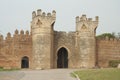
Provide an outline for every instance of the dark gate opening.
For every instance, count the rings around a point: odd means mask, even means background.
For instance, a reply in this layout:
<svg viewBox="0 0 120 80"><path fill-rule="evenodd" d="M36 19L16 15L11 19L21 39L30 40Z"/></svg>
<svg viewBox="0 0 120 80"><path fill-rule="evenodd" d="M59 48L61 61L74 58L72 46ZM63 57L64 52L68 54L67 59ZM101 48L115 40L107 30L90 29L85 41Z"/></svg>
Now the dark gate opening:
<svg viewBox="0 0 120 80"><path fill-rule="evenodd" d="M68 52L65 48L61 47L63 48L60 48L57 54L57 58L58 56L57 61L57 68L68 68Z"/></svg>
<svg viewBox="0 0 120 80"><path fill-rule="evenodd" d="M26 56L22 58L21 63L21 68L29 68L29 58Z"/></svg>

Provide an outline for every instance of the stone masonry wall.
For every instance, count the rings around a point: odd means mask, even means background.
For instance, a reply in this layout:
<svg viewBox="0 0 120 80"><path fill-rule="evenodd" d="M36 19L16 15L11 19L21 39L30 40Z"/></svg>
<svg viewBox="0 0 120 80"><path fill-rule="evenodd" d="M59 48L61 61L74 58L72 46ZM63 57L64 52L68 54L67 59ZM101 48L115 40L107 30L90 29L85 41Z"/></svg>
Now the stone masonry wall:
<svg viewBox="0 0 120 80"><path fill-rule="evenodd" d="M79 58L77 51L76 52L77 48L76 50L77 47L75 47L75 32L68 32L70 33L63 32L59 32L55 31L54 34L54 68L58 67L57 66L57 58L58 50L63 47L68 51L68 68L77 68L78 64L77 62L78 60L78 56Z"/></svg>
<svg viewBox="0 0 120 80"><path fill-rule="evenodd" d="M23 30L20 31L20 34L18 30L15 31L15 32L12 38L11 33L8 33L6 38L4 39L2 35L0 35L0 67L9 68L21 68L21 64L23 57L27 57L29 60L29 68L36 69L46 69L57 68L58 53L61 48L64 48L68 53L68 68L92 68L96 66L97 65L101 67L109 67L109 61L112 60L120 60L120 40L114 39L104 38L106 39L96 39L95 37L96 33L96 29L98 25L99 19L99 18L97 15L94 21L92 18L87 18L87 16L85 15L80 16L82 17L77 16L76 19L76 31L72 32L62 32L54 31L54 24L56 20L56 11L55 13L54 9L52 13L48 13L42 12L40 9L36 11L38 12L33 11L32 15L31 28L31 35L28 30L27 32L26 30L25 34Z"/></svg>
<svg viewBox="0 0 120 80"><path fill-rule="evenodd" d="M53 59L51 55L53 55L53 29L56 18L56 13L53 9L52 13L46 13L41 11L43 10L39 9L36 11L38 12L34 11L33 11L32 16L31 27L32 37L32 41L33 45L32 46L33 50L32 48L33 62L33 69L48 69L53 67L52 62L53 60L51 59Z"/></svg>
<svg viewBox="0 0 120 80"><path fill-rule="evenodd" d="M95 61L96 53L96 41L95 37L96 33L95 33L96 31L97 25L98 27L99 17L97 16L96 15L95 20L92 20L92 18L87 18L87 16L85 15L80 16L82 17L77 16L76 19L76 30L77 44L78 50L79 56L78 54L79 58L79 64L80 68L91 68L95 67L95 65L96 59Z"/></svg>
<svg viewBox="0 0 120 80"><path fill-rule="evenodd" d="M112 60L120 60L120 40L114 39L110 38L112 39L105 38L107 39L97 39L97 57L96 57L98 64L98 66L103 67L109 67L109 61Z"/></svg>
<svg viewBox="0 0 120 80"><path fill-rule="evenodd" d="M23 30L20 31L20 35L18 31L19 30L16 30L14 35L12 38L11 35L12 34L8 33L6 39L4 40L2 35L0 38L0 67L9 68L21 68L21 63L22 57L26 56L28 57L30 62L29 64L31 65L31 59L32 45L31 36L28 31L26 31L25 35Z"/></svg>

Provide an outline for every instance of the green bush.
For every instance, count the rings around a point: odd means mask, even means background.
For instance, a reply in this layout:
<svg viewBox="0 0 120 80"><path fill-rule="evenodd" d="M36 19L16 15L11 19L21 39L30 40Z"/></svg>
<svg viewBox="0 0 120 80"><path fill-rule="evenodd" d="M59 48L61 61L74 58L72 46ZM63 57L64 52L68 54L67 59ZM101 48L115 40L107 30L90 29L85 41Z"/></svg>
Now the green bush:
<svg viewBox="0 0 120 80"><path fill-rule="evenodd" d="M120 60L112 60L110 61L109 62L109 67L114 67L115 69L118 65L119 63L120 65Z"/></svg>
<svg viewBox="0 0 120 80"><path fill-rule="evenodd" d="M3 67L0 67L0 69L3 69Z"/></svg>

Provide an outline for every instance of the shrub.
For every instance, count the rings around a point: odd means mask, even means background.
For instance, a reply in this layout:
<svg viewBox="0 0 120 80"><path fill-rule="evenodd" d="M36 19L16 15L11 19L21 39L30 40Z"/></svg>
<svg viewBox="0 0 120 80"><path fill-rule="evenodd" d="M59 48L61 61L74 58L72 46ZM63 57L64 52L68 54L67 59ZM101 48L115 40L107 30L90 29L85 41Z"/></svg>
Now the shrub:
<svg viewBox="0 0 120 80"><path fill-rule="evenodd" d="M0 67L0 69L3 69L3 67Z"/></svg>
<svg viewBox="0 0 120 80"><path fill-rule="evenodd" d="M110 61L109 62L109 67L114 67L115 69L118 65L119 63L120 65L120 60L112 60Z"/></svg>

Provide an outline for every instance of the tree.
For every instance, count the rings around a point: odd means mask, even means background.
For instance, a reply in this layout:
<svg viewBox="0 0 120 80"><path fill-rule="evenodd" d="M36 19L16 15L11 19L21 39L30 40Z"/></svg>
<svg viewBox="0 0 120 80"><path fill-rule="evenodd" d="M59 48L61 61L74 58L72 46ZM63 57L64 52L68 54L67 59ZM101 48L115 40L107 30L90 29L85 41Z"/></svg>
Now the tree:
<svg viewBox="0 0 120 80"><path fill-rule="evenodd" d="M115 38L115 33L105 33L98 35L97 38L107 38L105 37L111 38Z"/></svg>
<svg viewBox="0 0 120 80"><path fill-rule="evenodd" d="M120 39L120 31L118 34L118 38Z"/></svg>

